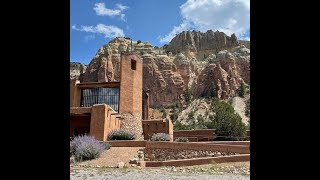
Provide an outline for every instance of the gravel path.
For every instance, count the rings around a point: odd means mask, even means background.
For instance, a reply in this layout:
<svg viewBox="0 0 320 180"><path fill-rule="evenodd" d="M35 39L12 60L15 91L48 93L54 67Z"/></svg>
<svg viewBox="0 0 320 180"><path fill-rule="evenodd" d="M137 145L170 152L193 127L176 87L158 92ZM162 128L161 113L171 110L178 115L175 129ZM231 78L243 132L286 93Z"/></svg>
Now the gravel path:
<svg viewBox="0 0 320 180"><path fill-rule="evenodd" d="M97 166L97 165L101 167L116 167L119 162L124 162L125 166L129 166L130 165L129 162L135 155L136 157L138 153L137 153L139 149L144 149L144 147L111 147L109 150L105 151L101 154L100 158L89 161L83 162L78 164L82 164L88 166Z"/></svg>
<svg viewBox="0 0 320 180"><path fill-rule="evenodd" d="M118 180L139 180L143 179L162 180L175 180L179 179L188 180L200 180L198 179L205 180L249 180L251 176L247 175L236 174L224 173L215 174L209 173L200 173L202 172L191 173L173 172L156 169L134 169L130 168L126 169L118 169L112 168L114 169L108 168L110 169L72 169L70 173L70 180L84 180L82 179L90 180L107 180L111 179Z"/></svg>

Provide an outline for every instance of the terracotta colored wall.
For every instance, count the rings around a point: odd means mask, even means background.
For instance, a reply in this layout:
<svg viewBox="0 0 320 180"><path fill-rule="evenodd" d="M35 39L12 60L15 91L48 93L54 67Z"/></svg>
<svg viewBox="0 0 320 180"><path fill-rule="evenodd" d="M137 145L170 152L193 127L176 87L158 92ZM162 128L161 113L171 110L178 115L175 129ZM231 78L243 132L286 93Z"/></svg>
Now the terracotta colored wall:
<svg viewBox="0 0 320 180"><path fill-rule="evenodd" d="M120 128L120 124L116 122L116 117L120 116L110 107L104 104L97 104L92 107L91 115L90 130L90 135L94 136L97 140L101 141L105 141L109 132L115 129L119 129Z"/></svg>
<svg viewBox="0 0 320 180"><path fill-rule="evenodd" d="M142 140L144 141L139 141L133 140L135 141L129 140L119 140L115 141L106 141L111 144L112 147L146 147L146 142L148 141Z"/></svg>
<svg viewBox="0 0 320 180"><path fill-rule="evenodd" d="M214 144L198 143L194 143L174 142L158 142L148 141L146 145L146 149L168 149L187 150L198 150L207 151L205 150L212 151L229 152L233 152L241 154L250 154L250 147L248 146L235 145L219 144Z"/></svg>
<svg viewBox="0 0 320 180"><path fill-rule="evenodd" d="M151 167L170 166L176 166L174 167L183 166L188 166L205 164L216 163L233 162L237 162L250 161L250 154L245 154L241 155L228 156L216 157L199 158L191 159L183 159L179 160L163 161L139 161L139 163L138 165L142 167Z"/></svg>
<svg viewBox="0 0 320 180"><path fill-rule="evenodd" d="M70 107L80 107L80 99L81 93L80 89L77 88L77 84L81 82L78 80L70 80Z"/></svg>
<svg viewBox="0 0 320 180"><path fill-rule="evenodd" d="M199 130L184 130L174 131L173 134L174 139L175 139L179 137L190 137L197 138L198 141L210 141L215 139L215 129L201 129Z"/></svg>
<svg viewBox="0 0 320 180"><path fill-rule="evenodd" d="M125 112L133 114L138 113L142 114L142 59L138 56L134 54L126 54L121 56L121 67L120 94L120 102L119 113L125 113ZM131 61L132 59L136 61L136 70L132 70L131 67Z"/></svg>
<svg viewBox="0 0 320 180"><path fill-rule="evenodd" d="M237 145L250 146L250 141L213 141L209 142L202 142L200 143L215 144L224 144Z"/></svg>
<svg viewBox="0 0 320 180"><path fill-rule="evenodd" d="M88 128L86 129L90 130L90 116L70 116L70 137L73 137L76 127L77 129Z"/></svg>
<svg viewBox="0 0 320 180"><path fill-rule="evenodd" d="M171 120L165 119L156 120L143 120L142 122L144 138L145 140L149 140L153 134L158 133L165 133L170 135L171 139L172 142L173 140L173 125Z"/></svg>
<svg viewBox="0 0 320 180"><path fill-rule="evenodd" d="M82 128L84 127L89 128L90 134L90 135L95 137L97 140L101 141L105 141L108 133L112 130L121 128L120 127L120 115L114 111L113 110L112 108L104 104L98 104L91 107L74 107L70 108L70 135L72 138L74 131L75 128Z"/></svg>

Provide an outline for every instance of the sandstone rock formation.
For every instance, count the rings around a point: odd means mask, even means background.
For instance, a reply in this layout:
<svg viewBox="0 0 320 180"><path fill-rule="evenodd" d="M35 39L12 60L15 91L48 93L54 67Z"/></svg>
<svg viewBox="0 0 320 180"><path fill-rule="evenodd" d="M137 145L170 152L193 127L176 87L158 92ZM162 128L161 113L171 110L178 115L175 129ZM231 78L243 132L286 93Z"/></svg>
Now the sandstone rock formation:
<svg viewBox="0 0 320 180"><path fill-rule="evenodd" d="M85 71L87 67L88 66L78 62L71 62L70 65L70 80L73 79L78 79L80 75L81 74L85 73Z"/></svg>
<svg viewBox="0 0 320 180"><path fill-rule="evenodd" d="M172 104L176 102L180 97L181 99L184 92L184 81L181 75L177 71L177 67L167 55L161 55L153 56L149 54L146 54L142 56L143 58L143 88L148 92L150 97L149 102L151 107L163 106L167 106Z"/></svg>
<svg viewBox="0 0 320 180"><path fill-rule="evenodd" d="M81 74L79 78L81 82L107 82L120 81L120 56L121 52L130 51L138 52L143 59L143 89L149 93L149 101L151 109L163 106L168 106L178 101L182 104L186 103L184 95L188 89L192 89L194 99L202 97L209 93L213 88L216 89L218 97L222 99L227 99L235 94L235 92L240 86L242 81L250 86L250 43L247 41L241 41L241 47L236 37L233 33L230 37L221 32L210 30L204 33L192 31L185 31L176 36L169 44L166 48L157 48L148 43L135 41L127 38L115 38L107 44L100 48L89 64L84 74Z"/></svg>
<svg viewBox="0 0 320 180"><path fill-rule="evenodd" d="M213 58L215 63L210 64L205 68L203 69L197 79L196 84L193 88L194 98L205 97L211 90L215 89L218 97L222 99L227 99L232 96L235 95L236 91L240 86L243 81L246 84L250 84L250 56L241 56L245 54L243 52L241 55L241 49L237 48L235 53L231 53L225 50L218 53L216 58Z"/></svg>
<svg viewBox="0 0 320 180"><path fill-rule="evenodd" d="M210 54L216 50L218 50L235 47L239 45L237 38L234 33L230 37L225 34L225 33L217 31L215 32L211 30L206 31L205 33L193 31L184 31L179 34L171 40L171 41L166 49L166 51L171 52L174 54L181 52L185 53L187 57L197 57L197 59L204 58L209 54Z"/></svg>

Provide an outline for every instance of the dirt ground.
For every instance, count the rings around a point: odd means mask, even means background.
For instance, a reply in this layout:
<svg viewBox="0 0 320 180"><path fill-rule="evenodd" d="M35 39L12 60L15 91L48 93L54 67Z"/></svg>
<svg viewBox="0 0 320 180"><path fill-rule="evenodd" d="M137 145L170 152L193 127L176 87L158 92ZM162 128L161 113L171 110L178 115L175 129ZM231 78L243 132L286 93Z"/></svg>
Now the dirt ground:
<svg viewBox="0 0 320 180"><path fill-rule="evenodd" d="M250 180L250 162L234 162L230 163L212 164L195 166L175 167L168 167L146 168L113 168L86 168L82 167L76 168L71 168L70 175L70 180L80 180L85 179L89 180L108 179L133 179L131 180L140 179L145 179L168 180L199 180L197 179L206 180Z"/></svg>
<svg viewBox="0 0 320 180"><path fill-rule="evenodd" d="M125 167L130 167L129 161L136 156L139 149L143 149L145 147L111 147L109 150L105 151L101 154L100 158L92 160L79 163L87 166L92 166L97 167L95 166L104 167L116 167L120 161L125 163Z"/></svg>

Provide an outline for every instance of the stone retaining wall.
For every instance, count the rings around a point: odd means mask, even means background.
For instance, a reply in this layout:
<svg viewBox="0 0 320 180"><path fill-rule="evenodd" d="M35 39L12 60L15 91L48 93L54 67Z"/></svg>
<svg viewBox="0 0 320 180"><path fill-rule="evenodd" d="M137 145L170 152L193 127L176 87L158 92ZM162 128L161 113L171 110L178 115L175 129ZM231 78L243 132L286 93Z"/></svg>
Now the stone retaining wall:
<svg viewBox="0 0 320 180"><path fill-rule="evenodd" d="M136 137L137 137L136 140L144 140L143 133L142 125L141 120L142 122L142 117L140 113L130 114L132 113L121 113L121 121L120 128L135 133Z"/></svg>
<svg viewBox="0 0 320 180"><path fill-rule="evenodd" d="M165 161L170 160L187 159L205 157L218 157L222 156L239 155L239 153L228 152L210 151L195 150L171 149L145 149L145 161Z"/></svg>
<svg viewBox="0 0 320 180"><path fill-rule="evenodd" d="M142 167L152 167L169 166L173 166L177 167L182 166L189 166L206 164L215 163L235 162L251 161L250 160L250 154L243 154L239 155L230 156L212 157L201 158L189 159L174 160L164 161L139 161L138 165Z"/></svg>

